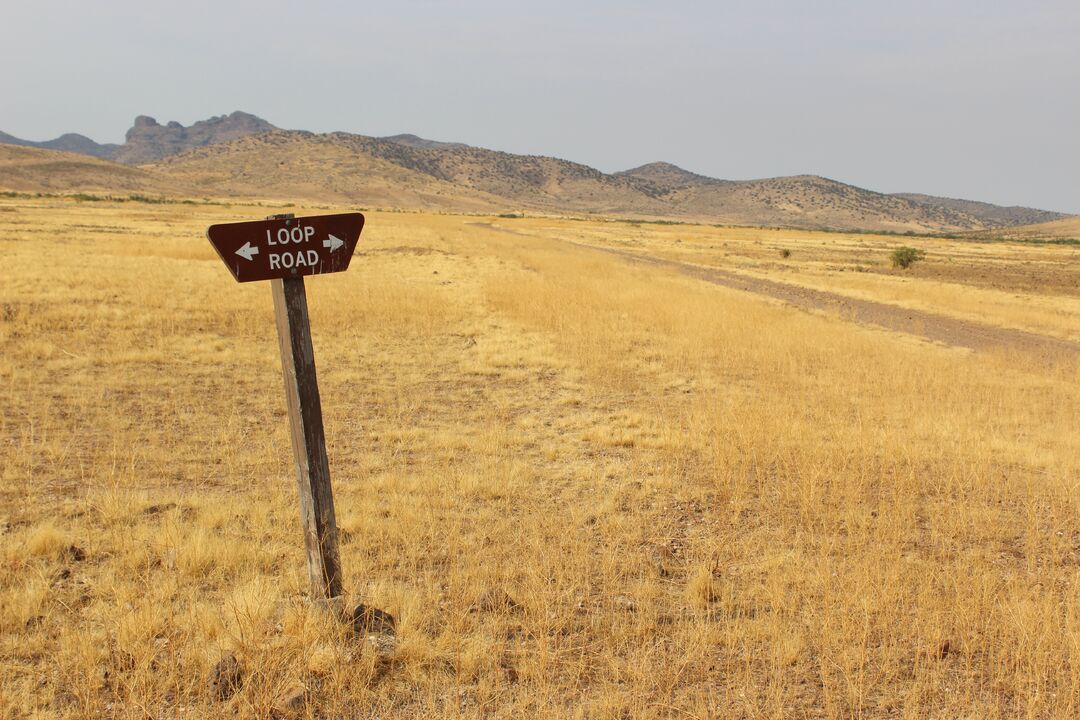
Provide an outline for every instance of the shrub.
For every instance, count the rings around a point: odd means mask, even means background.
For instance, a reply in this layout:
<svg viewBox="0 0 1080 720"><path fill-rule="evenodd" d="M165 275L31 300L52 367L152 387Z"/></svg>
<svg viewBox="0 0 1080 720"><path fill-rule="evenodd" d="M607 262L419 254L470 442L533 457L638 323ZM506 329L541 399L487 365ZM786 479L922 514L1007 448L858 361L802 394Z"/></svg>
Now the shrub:
<svg viewBox="0 0 1080 720"><path fill-rule="evenodd" d="M892 266L906 269L916 262L925 258L925 253L923 250L905 246L902 246L895 249L891 255Z"/></svg>
<svg viewBox="0 0 1080 720"><path fill-rule="evenodd" d="M785 259L790 257L791 256L791 252L788 248L784 248L779 251L780 256Z"/></svg>

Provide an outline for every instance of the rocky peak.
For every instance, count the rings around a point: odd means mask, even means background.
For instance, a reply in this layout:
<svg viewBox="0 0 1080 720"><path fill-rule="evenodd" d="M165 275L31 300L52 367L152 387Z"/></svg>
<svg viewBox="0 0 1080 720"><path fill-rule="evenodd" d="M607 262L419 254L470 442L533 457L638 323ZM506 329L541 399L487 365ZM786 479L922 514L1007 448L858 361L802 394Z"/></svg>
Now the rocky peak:
<svg viewBox="0 0 1080 720"><path fill-rule="evenodd" d="M126 143L116 151L114 159L131 164L149 163L197 147L236 140L247 136L275 130L275 126L257 116L237 111L232 113L203 120L186 127L177 121L170 121L163 126L153 117L142 115L136 117L133 126L126 132Z"/></svg>

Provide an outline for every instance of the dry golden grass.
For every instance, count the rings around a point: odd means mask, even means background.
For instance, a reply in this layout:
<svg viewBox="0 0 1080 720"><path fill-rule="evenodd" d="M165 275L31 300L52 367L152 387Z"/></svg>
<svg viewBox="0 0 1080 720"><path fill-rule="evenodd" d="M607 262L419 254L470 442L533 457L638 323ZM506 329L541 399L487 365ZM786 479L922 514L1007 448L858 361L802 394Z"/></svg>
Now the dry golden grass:
<svg viewBox="0 0 1080 720"><path fill-rule="evenodd" d="M1015 356L963 352L853 325L561 242L592 242L694 256L766 272L776 236L750 231L537 220L498 221L513 234L474 224L489 219L372 212L350 273L308 281L349 601L367 601L399 618L399 642L389 664L309 603L269 287L234 284L202 235L209 223L263 216L268 208L0 199L0 251L5 259L0 308L0 716L19 718L264 718L291 687L305 689L304 717L853 718L1075 718L1080 712L1080 374L1075 356L1049 366ZM206 691L207 672L226 650L237 654L245 683L229 700L217 701ZM796 253L850 257L858 238L807 233L786 240ZM1002 246L977 246L988 262L1012 262Z"/></svg>
<svg viewBox="0 0 1080 720"><path fill-rule="evenodd" d="M621 232L606 224L584 226L576 222L550 220L523 231L542 236L573 238L580 242L727 270L872 301L1072 340L1080 340L1080 247L1071 246L973 242L935 238L861 234L828 234L808 231L741 228L722 229L691 225L615 225L625 228ZM889 253L900 245L914 245L927 251L927 258L905 271L890 267ZM507 230L522 224L502 221Z"/></svg>

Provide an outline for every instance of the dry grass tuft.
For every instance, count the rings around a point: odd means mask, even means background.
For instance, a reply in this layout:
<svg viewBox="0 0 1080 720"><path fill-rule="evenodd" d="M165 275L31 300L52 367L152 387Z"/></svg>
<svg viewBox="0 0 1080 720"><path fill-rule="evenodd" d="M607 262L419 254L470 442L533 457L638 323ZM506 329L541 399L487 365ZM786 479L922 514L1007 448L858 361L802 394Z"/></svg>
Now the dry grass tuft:
<svg viewBox="0 0 1080 720"><path fill-rule="evenodd" d="M62 557L70 546L67 535L58 528L51 521L47 521L34 528L25 543L26 554L31 557L58 559Z"/></svg>

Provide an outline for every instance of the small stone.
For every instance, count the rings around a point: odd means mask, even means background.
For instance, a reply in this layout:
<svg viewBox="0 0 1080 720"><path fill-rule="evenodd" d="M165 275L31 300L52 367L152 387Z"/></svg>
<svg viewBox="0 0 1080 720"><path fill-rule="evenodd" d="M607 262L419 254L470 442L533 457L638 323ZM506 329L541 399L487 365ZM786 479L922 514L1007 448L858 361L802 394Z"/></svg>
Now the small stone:
<svg viewBox="0 0 1080 720"><path fill-rule="evenodd" d="M128 674L134 669L136 664L135 659L129 652L122 650L115 649L110 652L108 660L101 669L101 679L104 684L109 687L115 686L119 682L121 677Z"/></svg>
<svg viewBox="0 0 1080 720"><path fill-rule="evenodd" d="M316 647L309 656L307 665L308 671L314 675L325 675L330 673L339 662L338 655L333 648L325 645Z"/></svg>
<svg viewBox="0 0 1080 720"><path fill-rule="evenodd" d="M394 635L380 634L369 634L366 638L365 642L375 653L380 660L388 660L392 658L397 646L397 639Z"/></svg>
<svg viewBox="0 0 1080 720"><path fill-rule="evenodd" d="M632 613L636 611L636 604L633 599L625 595L619 595L614 598L614 603L615 607L623 611Z"/></svg>
<svg viewBox="0 0 1080 720"><path fill-rule="evenodd" d="M649 559L659 577L666 578L673 576L673 569L677 564L677 559L671 549L665 545L652 545L649 549Z"/></svg>
<svg viewBox="0 0 1080 720"><path fill-rule="evenodd" d="M53 709L61 712L69 709L78 706L79 702L79 697L69 689L63 688L54 693L51 704Z"/></svg>
<svg viewBox="0 0 1080 720"><path fill-rule="evenodd" d="M86 559L86 551L82 548L74 544L65 549L65 555L74 562L81 562Z"/></svg>
<svg viewBox="0 0 1080 720"><path fill-rule="evenodd" d="M271 717L282 720L298 716L303 710L307 702L308 692L307 687L297 684L292 686L278 697L273 704Z"/></svg>
<svg viewBox="0 0 1080 720"><path fill-rule="evenodd" d="M358 635L381 635L396 636L396 620L390 613L361 603L354 608L351 618L354 632Z"/></svg>
<svg viewBox="0 0 1080 720"><path fill-rule="evenodd" d="M504 653L501 659L499 667L500 674L505 681L509 683L517 683L519 676L512 657L508 653Z"/></svg>
<svg viewBox="0 0 1080 720"><path fill-rule="evenodd" d="M353 632L357 638L363 638L366 647L373 651L375 659L375 674L372 681L376 681L388 672L393 663L394 655L397 647L396 620L390 613L361 603L354 608L351 618Z"/></svg>
<svg viewBox="0 0 1080 720"><path fill-rule="evenodd" d="M208 678L208 689L213 698L224 701L231 697L243 684L242 668L236 656L231 652L226 652L210 671Z"/></svg>

